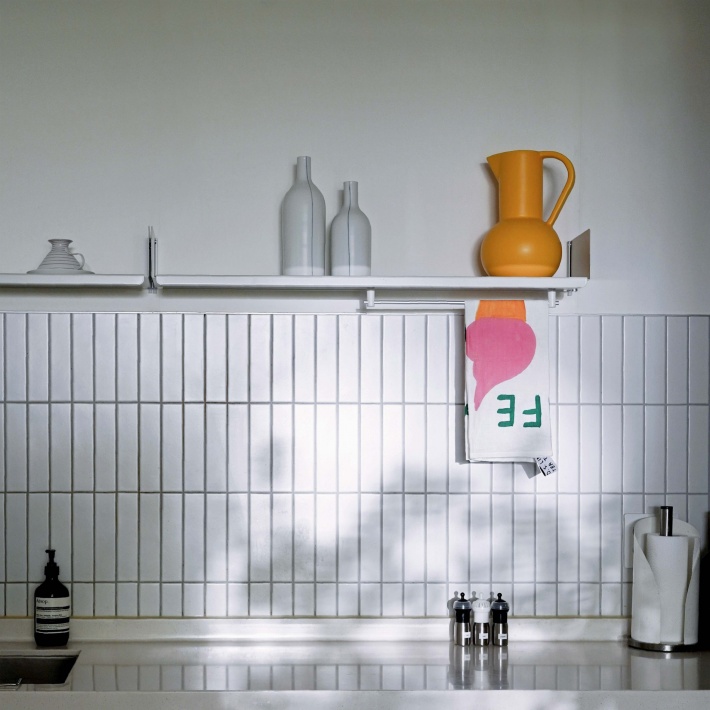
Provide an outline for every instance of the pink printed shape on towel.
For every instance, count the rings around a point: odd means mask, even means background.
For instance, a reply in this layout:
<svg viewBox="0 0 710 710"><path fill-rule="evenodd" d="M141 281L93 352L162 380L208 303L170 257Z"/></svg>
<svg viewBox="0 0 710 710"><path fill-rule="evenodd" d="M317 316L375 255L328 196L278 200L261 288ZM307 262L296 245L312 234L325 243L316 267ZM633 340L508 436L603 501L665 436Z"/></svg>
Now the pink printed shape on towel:
<svg viewBox="0 0 710 710"><path fill-rule="evenodd" d="M523 320L507 318L481 318L471 323L466 330L466 353L468 358L473 361L473 375L476 381L476 387L474 397L474 411L478 409L484 397L493 387L522 373L530 364L534 356L536 348L536 338L533 329Z"/></svg>

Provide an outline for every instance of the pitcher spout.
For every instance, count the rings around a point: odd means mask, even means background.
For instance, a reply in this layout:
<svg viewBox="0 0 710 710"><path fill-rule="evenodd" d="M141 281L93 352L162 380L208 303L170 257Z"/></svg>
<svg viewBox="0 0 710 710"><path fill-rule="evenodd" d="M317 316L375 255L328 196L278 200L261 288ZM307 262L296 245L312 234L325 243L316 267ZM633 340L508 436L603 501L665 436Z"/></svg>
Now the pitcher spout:
<svg viewBox="0 0 710 710"><path fill-rule="evenodd" d="M504 155L499 153L491 156L487 157L487 161L493 173L497 180L501 179L500 178L500 170L502 162L502 156Z"/></svg>

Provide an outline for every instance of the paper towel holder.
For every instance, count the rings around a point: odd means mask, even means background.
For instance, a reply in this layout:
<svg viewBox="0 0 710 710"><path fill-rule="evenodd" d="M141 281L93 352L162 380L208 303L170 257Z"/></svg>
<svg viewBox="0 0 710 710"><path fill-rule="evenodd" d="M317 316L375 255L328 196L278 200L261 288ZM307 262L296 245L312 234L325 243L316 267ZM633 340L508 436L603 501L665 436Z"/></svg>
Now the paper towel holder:
<svg viewBox="0 0 710 710"><path fill-rule="evenodd" d="M641 641L630 636L628 640L628 646L641 650L667 653L698 650L697 628L695 634L695 642L691 643L661 642L657 643L646 641ZM660 518L649 516L637 521L646 532L650 532L654 529L663 537L673 537L673 506L660 506ZM686 523L680 522L681 535L685 534L691 537L697 537L699 532ZM695 584L694 595L688 587L686 603L690 603L688 598L692 595L697 598L697 578L695 578L696 568L691 575L691 588ZM634 528L633 533L635 548L639 542ZM634 631L633 608L632 610L632 635ZM693 555L694 561L697 564L697 550ZM636 585L636 579L634 575L634 588ZM695 599L696 606L699 600ZM691 563L691 567L697 566Z"/></svg>
<svg viewBox="0 0 710 710"><path fill-rule="evenodd" d="M650 651L668 653L691 651L697 651L700 647L698 643L689 645L684 644L660 643L650 643L638 641L630 637L628 641L628 646L635 649Z"/></svg>

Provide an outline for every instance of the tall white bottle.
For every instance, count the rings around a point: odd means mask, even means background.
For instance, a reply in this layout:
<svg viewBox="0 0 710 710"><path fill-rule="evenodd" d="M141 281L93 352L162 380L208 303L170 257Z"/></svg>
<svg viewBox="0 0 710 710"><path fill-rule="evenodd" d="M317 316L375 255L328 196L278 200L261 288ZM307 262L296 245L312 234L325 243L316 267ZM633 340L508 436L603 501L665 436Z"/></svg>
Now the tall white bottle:
<svg viewBox="0 0 710 710"><path fill-rule="evenodd" d="M309 275L325 275L325 201L322 194L311 180L311 158L307 156L298 156L295 183L286 194L281 207L282 274L298 276Z"/></svg>
<svg viewBox="0 0 710 710"><path fill-rule="evenodd" d="M332 222L331 229L331 274L335 276L368 276L371 272L371 226L369 220L359 207L358 200L358 183L354 181L344 182L344 195L343 206Z"/></svg>

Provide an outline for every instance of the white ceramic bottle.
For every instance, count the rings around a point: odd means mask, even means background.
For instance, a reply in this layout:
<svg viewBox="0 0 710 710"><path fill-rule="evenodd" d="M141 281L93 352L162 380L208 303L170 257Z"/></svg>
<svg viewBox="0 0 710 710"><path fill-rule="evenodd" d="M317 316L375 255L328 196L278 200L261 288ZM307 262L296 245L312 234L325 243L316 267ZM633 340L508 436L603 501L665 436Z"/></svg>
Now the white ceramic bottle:
<svg viewBox="0 0 710 710"><path fill-rule="evenodd" d="M331 274L335 276L368 276L371 272L371 226L369 220L359 207L358 200L358 183L353 181L344 182L344 196L342 208L333 220L331 227Z"/></svg>
<svg viewBox="0 0 710 710"><path fill-rule="evenodd" d="M286 194L281 207L282 274L295 276L316 275L325 275L325 201L322 194L311 180L311 158L307 156L298 156L297 162L296 178L294 184Z"/></svg>

